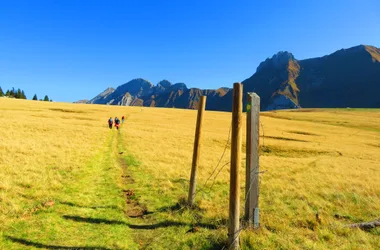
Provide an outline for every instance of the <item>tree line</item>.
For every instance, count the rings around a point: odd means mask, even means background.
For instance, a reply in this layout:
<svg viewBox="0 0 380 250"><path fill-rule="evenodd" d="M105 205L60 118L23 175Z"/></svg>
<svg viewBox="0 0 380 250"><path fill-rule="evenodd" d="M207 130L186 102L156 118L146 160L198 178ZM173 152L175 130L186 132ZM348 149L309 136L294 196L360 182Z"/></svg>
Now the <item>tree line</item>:
<svg viewBox="0 0 380 250"><path fill-rule="evenodd" d="M27 99L27 98L24 91L20 89L15 90L14 88L11 89L6 91L5 94L1 87L0 86L0 97L6 97L20 99ZM47 95L42 99L38 99L37 95L35 94L32 99L33 100L48 101L52 101Z"/></svg>

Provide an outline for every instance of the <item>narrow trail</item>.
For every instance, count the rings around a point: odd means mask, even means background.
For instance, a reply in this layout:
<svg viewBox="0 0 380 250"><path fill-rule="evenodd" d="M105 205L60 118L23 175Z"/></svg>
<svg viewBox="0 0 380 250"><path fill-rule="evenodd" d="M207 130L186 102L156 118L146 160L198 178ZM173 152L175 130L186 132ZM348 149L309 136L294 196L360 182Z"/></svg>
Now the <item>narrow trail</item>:
<svg viewBox="0 0 380 250"><path fill-rule="evenodd" d="M144 169L139 169L140 163L128 151L128 125L122 125L119 131L114 131L112 156L115 160L117 166L121 168L120 174L120 178L125 204L124 215L130 229L132 229L131 236L135 244L141 249L189 249L188 246L196 243L191 242L193 237L199 237L197 233L202 231L203 235L201 238L208 247L203 249L221 249L219 241L210 238L212 229L216 230L217 226L204 219L201 210L189 210L179 201L174 198L169 205L155 207L149 202L150 208L144 203L148 199L152 199L149 185L151 176L142 176ZM158 199L168 199L163 196ZM162 194L155 193L155 197ZM168 242L169 237L173 243ZM148 198L143 196L148 195ZM188 239L185 242L184 238ZM207 229L211 231L204 231Z"/></svg>
<svg viewBox="0 0 380 250"><path fill-rule="evenodd" d="M126 153L122 144L122 136L125 136L124 129L123 131L124 125L122 125L116 133L118 133L114 136L113 143L113 156L117 164L122 170L121 175L123 187L123 194L125 199L126 205L125 215L128 217L133 218L141 217L146 210L140 205L136 199L135 193L133 189L129 188L129 184L133 184L134 180L131 175L130 171L129 171L127 162L123 155Z"/></svg>
<svg viewBox="0 0 380 250"><path fill-rule="evenodd" d="M145 225L150 220L146 220L145 216L153 213L148 211L147 207L139 202L138 196L133 188L131 188L131 184L136 183L131 172L128 165L129 160L131 157L127 152L124 138L126 134L124 125L122 125L116 134L114 132L112 156L117 162L116 163L121 169L121 174L122 190L125 202L125 206L124 215L129 222L132 223L130 227L135 229L133 236L135 243L139 245L139 249L145 249L148 247L142 242L144 232L138 229L150 229L151 225Z"/></svg>
<svg viewBox="0 0 380 250"><path fill-rule="evenodd" d="M125 158L123 157L124 151L120 151L120 148L122 148L121 144L120 139L121 134L119 133L117 137L117 144L120 145L118 155L117 154L119 164L122 169L122 176L121 174L122 181L125 187L126 187L123 191L125 199L126 204L126 208L125 215L130 218L140 218L147 214L148 214L148 212L146 206L140 204L137 198L134 190L128 187L130 185L128 184L133 184L135 182L128 168L128 165Z"/></svg>

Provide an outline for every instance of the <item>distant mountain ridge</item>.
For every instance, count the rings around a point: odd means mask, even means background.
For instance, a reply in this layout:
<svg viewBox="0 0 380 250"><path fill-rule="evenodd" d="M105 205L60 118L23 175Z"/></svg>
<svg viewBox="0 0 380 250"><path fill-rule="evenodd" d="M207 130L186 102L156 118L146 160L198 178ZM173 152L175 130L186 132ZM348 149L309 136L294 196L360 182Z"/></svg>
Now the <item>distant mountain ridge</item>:
<svg viewBox="0 0 380 250"><path fill-rule="evenodd" d="M255 73L249 78L242 82L244 93L255 92L261 97L261 110L304 108L336 108L343 107L380 108L380 49L373 46L361 45L347 49L342 49L323 57L301 60L297 60L290 52L282 51L260 63ZM221 88L214 90L204 90L197 88L189 88L183 83L172 84L169 80L163 80L155 85L148 81L138 77L114 89L110 87L87 103L100 104L134 106L167 107L194 109L198 107L198 103L201 95L207 95L206 109L224 111L231 111L232 92L230 88Z"/></svg>
<svg viewBox="0 0 380 250"><path fill-rule="evenodd" d="M100 94L87 102L90 104L104 104L111 105L134 106L165 107L170 107L192 109L197 108L200 96L205 95L209 97L209 100L207 108L217 110L220 105L218 99L226 94L231 89L227 88L221 88L217 90L203 90L196 88L189 88L183 83L177 83L173 84L167 80L163 80L154 85L151 82L141 78L136 78L114 89L112 88L108 88Z"/></svg>

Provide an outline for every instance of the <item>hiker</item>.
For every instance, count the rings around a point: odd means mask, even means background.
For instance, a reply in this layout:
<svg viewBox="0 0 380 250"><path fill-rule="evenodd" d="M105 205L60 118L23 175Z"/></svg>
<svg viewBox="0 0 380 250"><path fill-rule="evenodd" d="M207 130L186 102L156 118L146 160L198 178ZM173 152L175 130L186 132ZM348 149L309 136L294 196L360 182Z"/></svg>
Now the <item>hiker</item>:
<svg viewBox="0 0 380 250"><path fill-rule="evenodd" d="M113 121L111 116L108 121L109 128L112 129L113 125Z"/></svg>
<svg viewBox="0 0 380 250"><path fill-rule="evenodd" d="M117 129L118 130L120 125L120 121L116 116L115 119L115 126Z"/></svg>
<svg viewBox="0 0 380 250"><path fill-rule="evenodd" d="M124 124L125 117L123 115L122 118L122 124Z"/></svg>

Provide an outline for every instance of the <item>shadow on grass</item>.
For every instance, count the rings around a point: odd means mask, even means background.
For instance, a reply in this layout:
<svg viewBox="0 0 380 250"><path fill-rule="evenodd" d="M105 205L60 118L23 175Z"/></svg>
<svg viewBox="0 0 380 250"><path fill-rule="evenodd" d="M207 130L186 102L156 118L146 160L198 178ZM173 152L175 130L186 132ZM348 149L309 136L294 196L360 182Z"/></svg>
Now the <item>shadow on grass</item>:
<svg viewBox="0 0 380 250"><path fill-rule="evenodd" d="M181 197L178 202L173 205L168 206L164 206L160 208L157 209L158 212L171 212L169 213L176 212L181 212L189 210L201 212L203 212L206 210L202 208L201 208L198 202L192 205L194 206L189 206L186 198L182 197Z"/></svg>
<svg viewBox="0 0 380 250"><path fill-rule="evenodd" d="M283 137L275 136L260 136L260 137L269 139L280 140L288 141L303 142L309 142L311 141L296 139Z"/></svg>
<svg viewBox="0 0 380 250"><path fill-rule="evenodd" d="M129 218L141 218L146 215L154 214L154 212L146 211L148 210L144 210L139 213L135 214L127 214Z"/></svg>
<svg viewBox="0 0 380 250"><path fill-rule="evenodd" d="M211 245L209 246L207 246L203 249L210 250L220 250L227 249L226 246L228 244L224 243L220 243L216 242L217 243L211 243Z"/></svg>
<svg viewBox="0 0 380 250"><path fill-rule="evenodd" d="M96 246L91 246L93 247L88 246L84 247L76 246L65 246L53 245L49 245L31 241L24 239L14 237L10 236L5 236L8 240L12 241L12 242L21 244L25 246L38 248L51 249L68 249L87 250L112 250L109 248L102 247Z"/></svg>
<svg viewBox="0 0 380 250"><path fill-rule="evenodd" d="M119 225L124 225L130 227L128 228L146 230L153 229L170 227L191 226L200 227L210 229L214 229L218 228L215 225L211 224L203 223L199 223L191 224L182 222L174 221L165 221L154 224L144 225L140 225L127 223L122 221L114 220L103 219L87 217L74 216L64 215L63 218L67 220L72 220L72 221L88 223L97 224Z"/></svg>
<svg viewBox="0 0 380 250"><path fill-rule="evenodd" d="M80 205L70 202L61 202L63 201L59 202L61 204L73 207L83 208L96 209L109 209L122 210L119 207L115 206L84 206Z"/></svg>
<svg viewBox="0 0 380 250"><path fill-rule="evenodd" d="M169 206L165 206L158 209L156 209L160 212L172 212L179 211L183 209L185 209L185 207L179 203L176 203L176 204Z"/></svg>
<svg viewBox="0 0 380 250"><path fill-rule="evenodd" d="M77 216L63 215L63 218L67 220L72 220L72 221L89 223L96 224L100 224L117 225L128 225L128 224L122 221L114 220L102 219L98 218L84 217Z"/></svg>

